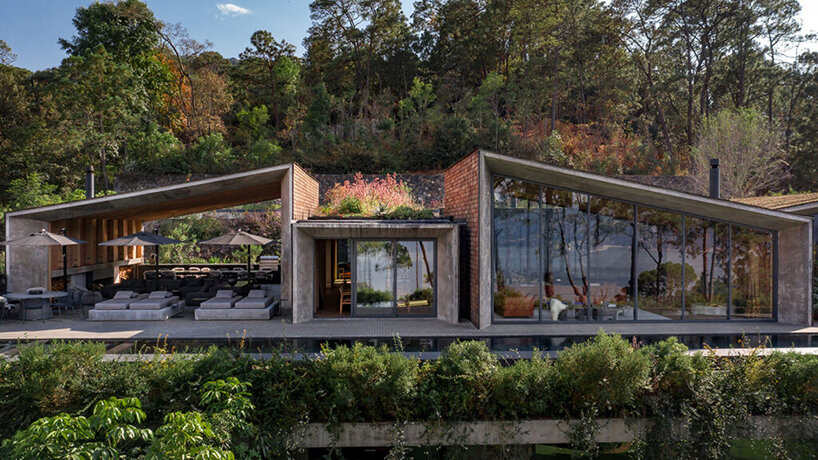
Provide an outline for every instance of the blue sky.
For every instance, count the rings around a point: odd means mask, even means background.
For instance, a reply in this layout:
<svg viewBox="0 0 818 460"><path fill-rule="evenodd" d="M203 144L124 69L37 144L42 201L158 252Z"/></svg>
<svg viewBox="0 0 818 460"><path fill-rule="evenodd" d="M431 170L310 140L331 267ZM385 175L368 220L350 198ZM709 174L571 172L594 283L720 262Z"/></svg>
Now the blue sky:
<svg viewBox="0 0 818 460"><path fill-rule="evenodd" d="M310 25L309 10L309 0L147 0L146 2L158 18L169 23L180 23L188 29L192 37L200 41L208 39L214 44L213 49L226 57L235 57L249 45L250 34L262 28L269 31L278 39L284 39L298 46L298 54L303 52L302 42ZM71 21L78 6L87 6L91 1L63 0L0 0L0 38L6 41L18 57L15 65L33 70L38 70L57 66L65 56L57 43L58 38L69 38L75 32ZM802 19L805 30L818 31L818 0L802 0ZM402 0L407 17L412 9L412 0Z"/></svg>

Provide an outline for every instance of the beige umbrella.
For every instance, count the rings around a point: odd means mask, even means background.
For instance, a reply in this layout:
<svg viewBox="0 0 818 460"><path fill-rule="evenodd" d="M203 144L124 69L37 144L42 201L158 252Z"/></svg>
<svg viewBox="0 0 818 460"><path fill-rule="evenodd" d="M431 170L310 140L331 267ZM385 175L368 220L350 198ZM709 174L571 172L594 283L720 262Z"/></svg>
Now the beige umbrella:
<svg viewBox="0 0 818 460"><path fill-rule="evenodd" d="M49 232L44 229L28 236L19 238L12 240L0 242L0 245L11 246L60 246L62 250L63 262L63 279L65 290L68 285L67 272L67 257L66 246L78 245L87 243L87 241L72 238L65 236L65 229L63 228L60 234Z"/></svg>
<svg viewBox="0 0 818 460"><path fill-rule="evenodd" d="M159 246L163 245L184 243L182 241L161 236L156 233L141 231L136 233L116 238L99 244L101 246L155 246L156 254L156 269L158 273L159 259Z"/></svg>
<svg viewBox="0 0 818 460"><path fill-rule="evenodd" d="M241 246L247 246L248 255L247 266L248 276L251 270L251 257L249 245L265 245L273 241L273 240L246 232L242 230L239 230L207 240L198 242L198 244Z"/></svg>

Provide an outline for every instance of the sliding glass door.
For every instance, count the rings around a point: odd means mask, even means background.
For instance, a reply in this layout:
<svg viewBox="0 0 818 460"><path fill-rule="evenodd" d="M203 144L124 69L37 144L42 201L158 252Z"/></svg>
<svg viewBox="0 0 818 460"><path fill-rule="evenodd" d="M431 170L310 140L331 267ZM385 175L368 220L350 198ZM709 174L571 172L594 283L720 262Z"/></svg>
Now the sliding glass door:
<svg viewBox="0 0 818 460"><path fill-rule="evenodd" d="M435 245L433 241L417 240L354 240L353 291L353 316L363 317L412 316L433 316L435 312L435 266Z"/></svg>

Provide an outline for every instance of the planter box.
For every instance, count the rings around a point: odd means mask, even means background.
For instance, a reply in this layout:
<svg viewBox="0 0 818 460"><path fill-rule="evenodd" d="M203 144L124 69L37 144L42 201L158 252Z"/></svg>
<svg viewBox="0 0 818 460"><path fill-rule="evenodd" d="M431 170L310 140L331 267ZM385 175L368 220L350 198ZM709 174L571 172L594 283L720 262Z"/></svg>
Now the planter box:
<svg viewBox="0 0 818 460"><path fill-rule="evenodd" d="M506 297L505 302L501 311L501 316L508 318L530 318L533 314L536 302L535 299L527 297Z"/></svg>
<svg viewBox="0 0 818 460"><path fill-rule="evenodd" d="M541 444L570 444L571 421L547 419L541 420L454 422L440 424L429 422L408 422L404 427L402 443L407 446L444 445L518 445ZM302 440L302 446L306 448L326 448L332 446L340 448L355 447L388 447L396 444L393 434L394 424L386 422L374 423L341 423L339 438L334 444L325 424L309 422L296 437ZM755 416L748 419L747 425L736 431L742 439L770 439L780 427L800 431L805 427L812 427L815 420L811 417L781 417ZM647 418L629 421L619 418L597 419L600 428L595 441L602 443L622 443L634 441L638 433L647 424ZM673 420L672 432L684 437L687 431L681 420Z"/></svg>

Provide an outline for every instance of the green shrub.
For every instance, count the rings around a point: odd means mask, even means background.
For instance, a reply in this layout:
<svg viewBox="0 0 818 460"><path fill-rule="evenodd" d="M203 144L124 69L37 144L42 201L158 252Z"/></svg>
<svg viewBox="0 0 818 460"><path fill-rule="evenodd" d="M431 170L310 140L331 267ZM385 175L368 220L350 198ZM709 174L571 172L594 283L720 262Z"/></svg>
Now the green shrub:
<svg viewBox="0 0 818 460"><path fill-rule="evenodd" d="M358 285L356 293L356 297L359 304L366 305L390 301L392 300L392 296L391 292L378 290L365 285Z"/></svg>
<svg viewBox="0 0 818 460"><path fill-rule="evenodd" d="M554 404L554 396L555 372L551 361L535 350L531 360L519 359L512 366L502 367L497 370L491 394L491 404L493 416L503 420L546 418L553 415L555 409Z"/></svg>
<svg viewBox="0 0 818 460"><path fill-rule="evenodd" d="M420 402L419 413L422 417L447 420L472 420L487 416L489 410L494 376L499 367L499 361L495 354L490 352L485 342L479 341L455 342L444 350L437 361L425 363L420 369L418 388Z"/></svg>
<svg viewBox="0 0 818 460"><path fill-rule="evenodd" d="M399 206L392 211L382 216L386 219L401 220L430 219L435 217L433 210L425 208L415 208L407 206Z"/></svg>
<svg viewBox="0 0 818 460"><path fill-rule="evenodd" d="M338 215L345 216L360 215L362 212L362 208L361 203L359 199L355 197L347 196L342 199L338 205L336 211Z"/></svg>
<svg viewBox="0 0 818 460"><path fill-rule="evenodd" d="M637 351L618 335L608 335L601 331L597 336L587 342L576 344L558 353L555 363L556 378L554 392L557 404L566 416L577 416L587 409L592 408L602 414L613 416L621 416L628 409L634 406L639 396L648 386L650 370L650 362L646 354Z"/></svg>
<svg viewBox="0 0 818 460"><path fill-rule="evenodd" d="M389 351L385 345L377 348L356 344L351 347L342 346L332 349L324 348L321 355L314 365L322 403L316 414L323 420L365 422L404 419L412 412L418 366L415 361Z"/></svg>

